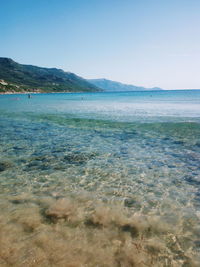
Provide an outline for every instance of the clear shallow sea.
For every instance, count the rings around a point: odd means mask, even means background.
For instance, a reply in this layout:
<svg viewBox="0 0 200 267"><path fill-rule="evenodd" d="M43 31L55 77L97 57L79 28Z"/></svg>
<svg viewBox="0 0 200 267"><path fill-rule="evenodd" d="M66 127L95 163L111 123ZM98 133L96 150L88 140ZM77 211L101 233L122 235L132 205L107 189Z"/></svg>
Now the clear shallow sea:
<svg viewBox="0 0 200 267"><path fill-rule="evenodd" d="M200 90L179 91L131 92L115 93L96 93L36 94L30 99L25 95L0 95L0 252L0 266L74 266L199 266L200 260L200 101Z"/></svg>

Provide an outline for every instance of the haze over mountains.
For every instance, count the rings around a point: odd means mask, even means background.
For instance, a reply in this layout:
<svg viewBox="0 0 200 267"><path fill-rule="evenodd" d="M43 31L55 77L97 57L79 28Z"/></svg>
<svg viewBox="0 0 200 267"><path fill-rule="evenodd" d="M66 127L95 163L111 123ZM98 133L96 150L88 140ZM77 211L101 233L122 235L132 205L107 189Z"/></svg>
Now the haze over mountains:
<svg viewBox="0 0 200 267"><path fill-rule="evenodd" d="M141 87L133 85L128 84L124 84L119 82L114 81L102 78L103 79L88 79L89 82L104 90L105 91L111 91L115 92L126 91L145 91L149 90L153 91L162 90L162 89L157 87L149 88Z"/></svg>
<svg viewBox="0 0 200 267"><path fill-rule="evenodd" d="M152 88L147 88L130 85L105 79L89 79L87 80L74 74L70 72L66 72L60 69L54 68L47 68L30 65L26 65L20 64L16 62L9 58L0 57L0 92L4 93L7 92L28 92L32 91L37 92L90 92L111 91L115 92L124 91L134 91L157 90L162 90L156 87Z"/></svg>

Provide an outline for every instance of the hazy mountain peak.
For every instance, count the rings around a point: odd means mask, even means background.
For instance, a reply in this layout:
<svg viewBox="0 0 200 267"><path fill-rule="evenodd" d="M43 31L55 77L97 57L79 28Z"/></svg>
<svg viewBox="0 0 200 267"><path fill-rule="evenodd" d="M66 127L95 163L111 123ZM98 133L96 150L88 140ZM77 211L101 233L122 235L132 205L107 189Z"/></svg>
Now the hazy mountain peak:
<svg viewBox="0 0 200 267"><path fill-rule="evenodd" d="M137 86L129 84L123 84L123 83L110 80L103 78L99 79L89 79L88 81L93 84L102 89L106 91L112 91L116 92L123 91L145 91L150 90L154 91L161 90L163 89L156 87L151 88L147 88L139 86Z"/></svg>

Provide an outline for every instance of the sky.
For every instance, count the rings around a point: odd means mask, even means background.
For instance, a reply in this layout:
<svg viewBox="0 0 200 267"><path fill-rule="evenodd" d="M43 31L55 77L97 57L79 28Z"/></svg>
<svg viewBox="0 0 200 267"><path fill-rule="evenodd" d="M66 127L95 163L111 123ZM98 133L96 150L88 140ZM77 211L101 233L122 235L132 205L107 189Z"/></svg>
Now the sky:
<svg viewBox="0 0 200 267"><path fill-rule="evenodd" d="M125 83L148 87L160 87L166 89L200 89L200 0L0 0L0 56L11 58L21 64L28 64L46 67L54 67L63 69L74 73L85 78L105 78Z"/></svg>

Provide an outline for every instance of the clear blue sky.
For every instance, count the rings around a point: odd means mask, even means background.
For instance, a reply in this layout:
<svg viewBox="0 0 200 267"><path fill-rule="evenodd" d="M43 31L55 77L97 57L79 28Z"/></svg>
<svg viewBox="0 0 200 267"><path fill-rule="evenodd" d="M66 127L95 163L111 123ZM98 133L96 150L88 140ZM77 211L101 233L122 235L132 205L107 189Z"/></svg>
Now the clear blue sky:
<svg viewBox="0 0 200 267"><path fill-rule="evenodd" d="M127 83L149 87L157 86L167 89L200 88L200 0L0 0L0 56L9 57L22 64L29 64L47 67L56 67L73 72L85 78L106 78Z"/></svg>

